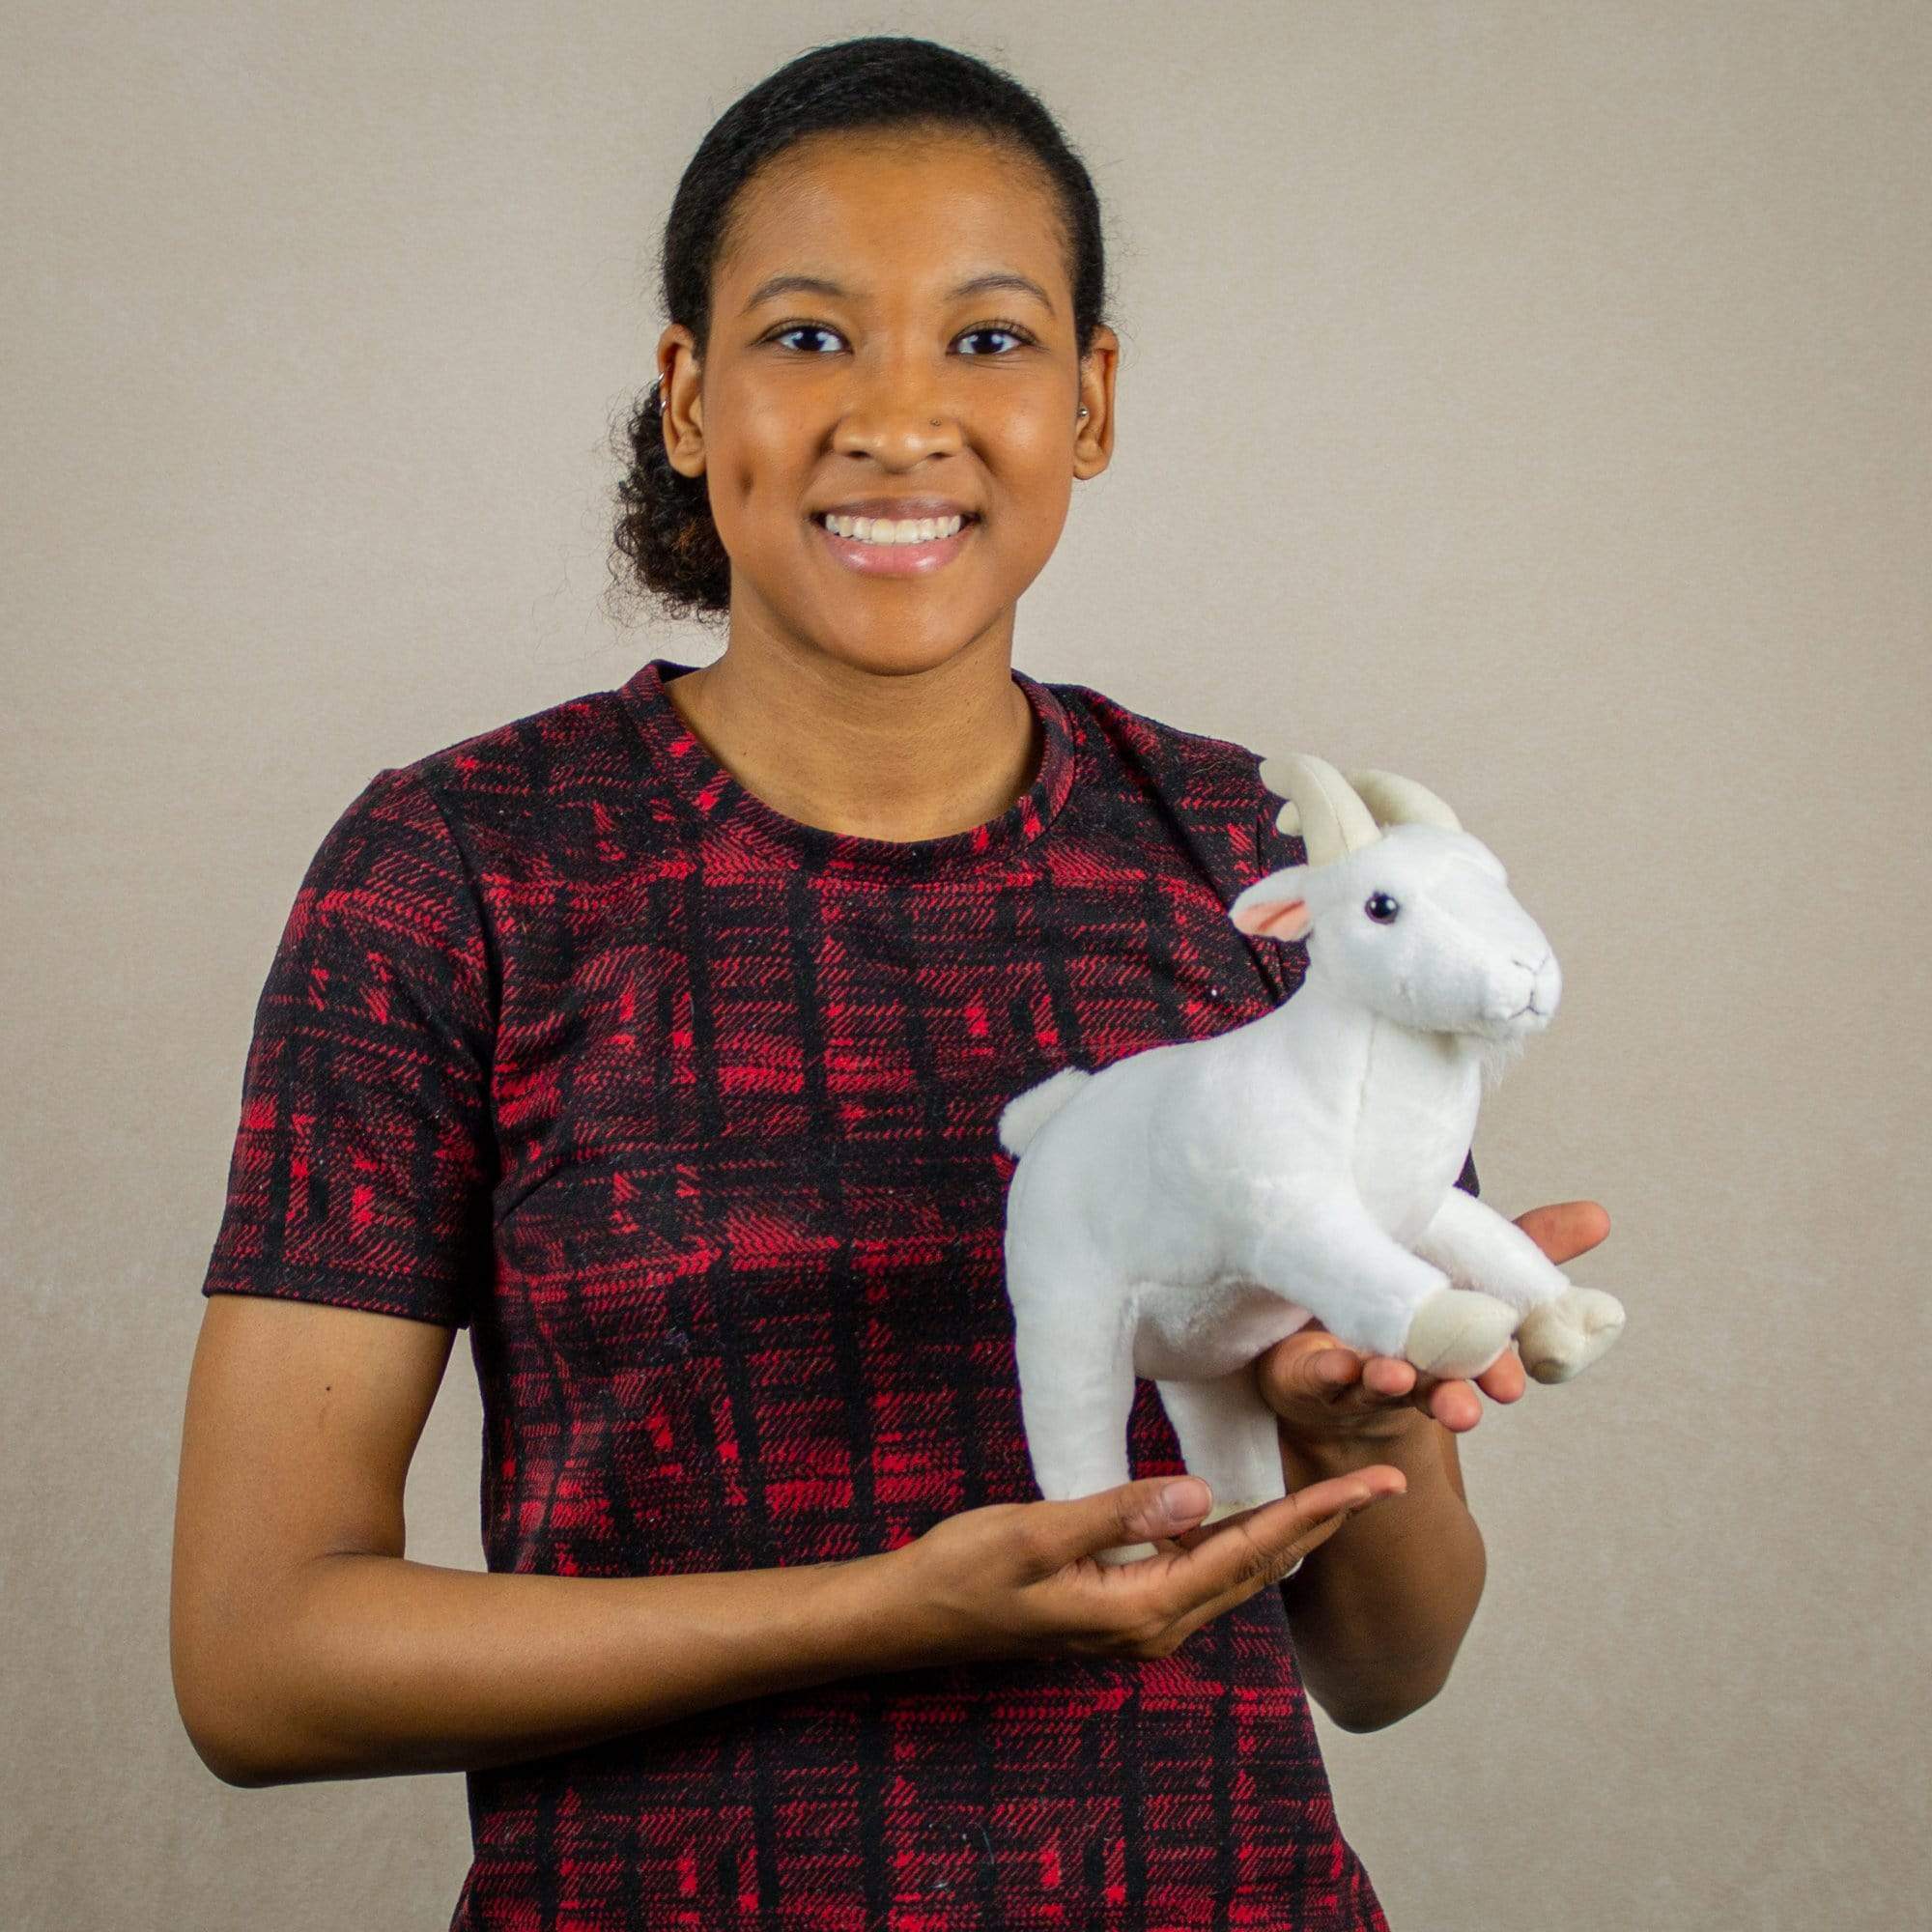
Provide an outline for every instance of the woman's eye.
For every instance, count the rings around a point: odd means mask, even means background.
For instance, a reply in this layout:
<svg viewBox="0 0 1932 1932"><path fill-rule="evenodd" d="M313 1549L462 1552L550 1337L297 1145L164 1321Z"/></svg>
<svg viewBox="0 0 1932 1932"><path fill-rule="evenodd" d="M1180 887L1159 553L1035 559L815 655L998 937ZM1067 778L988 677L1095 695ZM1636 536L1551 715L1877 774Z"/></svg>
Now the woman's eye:
<svg viewBox="0 0 1932 1932"><path fill-rule="evenodd" d="M977 337L995 336L1006 336L1023 345L1027 339L1016 330L1001 325L987 325L967 331L958 339L963 342ZM1011 354L1009 352L995 352L995 354ZM977 355L983 352L969 352Z"/></svg>
<svg viewBox="0 0 1932 1932"><path fill-rule="evenodd" d="M799 323L784 326L764 339L773 343L789 345L791 338L806 336L823 338L834 343L843 339L827 326L811 323ZM1016 327L1002 324L989 324L967 330L955 340L965 344L979 338L1005 337L1021 347L1027 346L1032 339ZM980 355L991 354L994 357L1013 354L1012 350L1000 351L969 350L968 355ZM814 355L826 352L819 349L801 349L800 353Z"/></svg>
<svg viewBox="0 0 1932 1932"><path fill-rule="evenodd" d="M783 342L788 336L803 335L817 335L836 339L835 331L817 324L800 324L791 326L776 333L769 339L778 342Z"/></svg>

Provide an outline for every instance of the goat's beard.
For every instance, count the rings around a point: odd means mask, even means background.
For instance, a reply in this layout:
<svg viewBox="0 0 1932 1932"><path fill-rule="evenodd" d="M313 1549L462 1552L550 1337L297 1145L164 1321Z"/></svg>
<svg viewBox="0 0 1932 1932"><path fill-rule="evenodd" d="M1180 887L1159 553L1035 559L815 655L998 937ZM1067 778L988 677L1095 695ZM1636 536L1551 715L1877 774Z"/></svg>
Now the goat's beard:
<svg viewBox="0 0 1932 1932"><path fill-rule="evenodd" d="M1520 1033L1497 1038L1478 1037L1479 1061L1482 1092L1486 1094L1494 1088L1520 1058L1526 1047L1529 1036Z"/></svg>

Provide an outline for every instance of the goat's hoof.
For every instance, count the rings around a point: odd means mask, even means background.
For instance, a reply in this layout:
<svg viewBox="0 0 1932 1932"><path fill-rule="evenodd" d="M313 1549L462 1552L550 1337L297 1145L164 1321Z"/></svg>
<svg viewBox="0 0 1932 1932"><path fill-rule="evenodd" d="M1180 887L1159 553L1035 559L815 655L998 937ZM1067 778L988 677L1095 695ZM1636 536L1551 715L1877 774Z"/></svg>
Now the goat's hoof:
<svg viewBox="0 0 1932 1932"><path fill-rule="evenodd" d="M1477 1291L1441 1288L1425 1299L1414 1312L1404 1344L1403 1356L1422 1373L1444 1378L1471 1378L1482 1373L1499 1357L1520 1319L1519 1311L1499 1299Z"/></svg>
<svg viewBox="0 0 1932 1932"><path fill-rule="evenodd" d="M1626 1313L1618 1299L1599 1290L1572 1286L1557 1297L1531 1308L1517 1331L1517 1347L1528 1375L1548 1385L1565 1381L1581 1373L1615 1342L1625 1324Z"/></svg>
<svg viewBox="0 0 1932 1932"><path fill-rule="evenodd" d="M1098 1562L1112 1566L1122 1565L1157 1554L1156 1546L1150 1541L1096 1549L1094 1553Z"/></svg>

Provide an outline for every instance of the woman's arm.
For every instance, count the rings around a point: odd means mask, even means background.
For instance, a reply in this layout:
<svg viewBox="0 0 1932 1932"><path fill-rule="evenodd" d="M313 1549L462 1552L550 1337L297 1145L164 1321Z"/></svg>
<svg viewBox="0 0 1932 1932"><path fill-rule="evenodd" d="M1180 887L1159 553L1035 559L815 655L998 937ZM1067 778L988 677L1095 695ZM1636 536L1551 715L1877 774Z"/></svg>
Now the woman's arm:
<svg viewBox="0 0 1932 1932"><path fill-rule="evenodd" d="M1345 1524L1280 1585L1306 1686L1335 1721L1351 1730L1380 1729L1418 1708L1440 1691L1480 1600L1487 1573L1483 1540L1466 1504L1455 1436L1482 1421L1485 1396L1504 1406L1521 1399L1527 1385L1520 1357L1509 1347L1474 1380L1424 1377L1400 1359L1359 1356L1313 1325L1277 1343L1257 1364L1260 1391L1277 1414L1285 1478L1292 1492L1313 1479L1386 1463L1403 1471L1407 1491ZM1578 1200L1533 1208L1515 1220L1558 1265L1598 1245L1608 1235L1609 1217L1599 1202Z"/></svg>
<svg viewBox="0 0 1932 1932"><path fill-rule="evenodd" d="M1417 1409L1408 1409L1397 1435L1377 1438L1371 1460L1402 1469L1407 1490L1352 1519L1311 1554L1280 1586L1304 1684L1326 1714L1346 1730L1370 1731L1394 1723L1431 1700L1443 1687L1483 1591L1487 1569L1483 1539L1466 1504L1454 1434ZM1283 1473L1292 1492L1324 1476L1349 1473L1364 1463L1358 1447L1293 1441L1282 1432Z"/></svg>
<svg viewBox="0 0 1932 1932"><path fill-rule="evenodd" d="M405 1559L404 1480L455 1337L443 1326L313 1303L218 1293L209 1298L190 1378L176 1510L169 1644L178 1707L196 1750L215 1776L237 1786L477 1768L568 1750L719 1704L920 1661L879 1571L891 1552L838 1564L660 1577L605 1578L460 1572Z"/></svg>

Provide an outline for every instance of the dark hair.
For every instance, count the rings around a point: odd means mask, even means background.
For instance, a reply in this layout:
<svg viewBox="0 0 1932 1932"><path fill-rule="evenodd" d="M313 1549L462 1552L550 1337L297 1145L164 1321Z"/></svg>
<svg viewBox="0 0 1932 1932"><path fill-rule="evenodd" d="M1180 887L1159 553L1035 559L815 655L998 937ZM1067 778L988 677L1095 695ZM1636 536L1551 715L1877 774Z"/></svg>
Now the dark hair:
<svg viewBox="0 0 1932 1932"><path fill-rule="evenodd" d="M1069 250L1076 342L1084 354L1101 321L1106 296L1100 211L1090 174L1041 102L1010 74L956 49L913 37L874 36L815 47L789 62L735 101L709 129L682 176L668 219L658 263L667 320L689 327L702 350L708 339L712 274L727 242L735 200L752 176L781 152L815 133L901 128L922 132L969 131L1013 146L1038 163L1057 196ZM616 491L624 509L614 530L615 548L630 559L637 582L668 615L702 617L729 610L729 562L712 519L706 477L686 477L671 467L664 446L655 383L639 398L626 427L632 466Z"/></svg>

